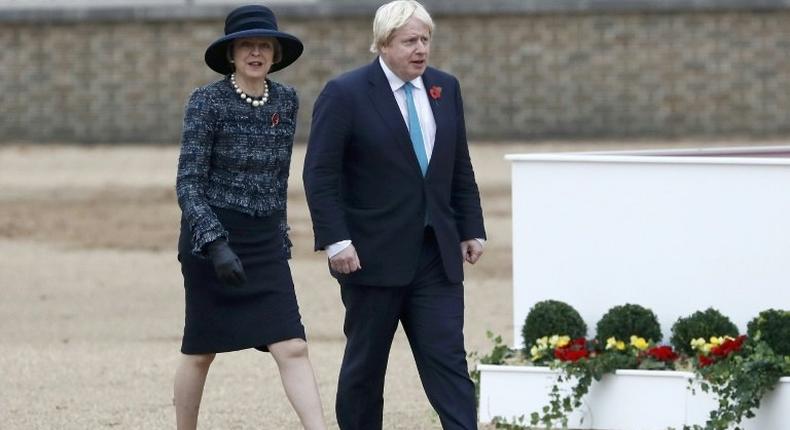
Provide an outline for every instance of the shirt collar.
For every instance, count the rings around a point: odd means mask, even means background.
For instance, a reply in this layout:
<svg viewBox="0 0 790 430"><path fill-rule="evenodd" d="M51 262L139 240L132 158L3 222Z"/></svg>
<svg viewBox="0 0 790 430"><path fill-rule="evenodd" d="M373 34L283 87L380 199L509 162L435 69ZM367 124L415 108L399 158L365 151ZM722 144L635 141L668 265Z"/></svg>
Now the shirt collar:
<svg viewBox="0 0 790 430"><path fill-rule="evenodd" d="M402 79L397 76L386 64L380 56L379 58L379 62L382 68L390 86L393 92L394 92L402 88L405 83ZM423 77L419 76L411 81L410 81L415 88L422 89L424 87L422 78Z"/></svg>

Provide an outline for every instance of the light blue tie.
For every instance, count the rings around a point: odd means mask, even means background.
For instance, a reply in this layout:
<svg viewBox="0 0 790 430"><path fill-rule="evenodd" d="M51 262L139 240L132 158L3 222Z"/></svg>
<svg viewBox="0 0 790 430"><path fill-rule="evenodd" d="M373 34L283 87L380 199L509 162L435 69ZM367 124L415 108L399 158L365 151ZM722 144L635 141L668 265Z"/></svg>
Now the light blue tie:
<svg viewBox="0 0 790 430"><path fill-rule="evenodd" d="M412 94L413 85L409 82L406 82L403 87L405 91L406 96L408 120L409 135L423 175L425 176L428 166L428 160L424 144L422 132L420 124Z"/></svg>

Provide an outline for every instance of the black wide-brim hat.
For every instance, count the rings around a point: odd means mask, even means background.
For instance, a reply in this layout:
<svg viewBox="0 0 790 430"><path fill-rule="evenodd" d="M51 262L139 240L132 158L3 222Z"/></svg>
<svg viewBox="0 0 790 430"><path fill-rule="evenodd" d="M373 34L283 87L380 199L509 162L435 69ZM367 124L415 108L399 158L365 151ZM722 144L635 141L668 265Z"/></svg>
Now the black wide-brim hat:
<svg viewBox="0 0 790 430"><path fill-rule="evenodd" d="M281 48L281 57L280 61L272 65L269 72L275 72L284 68L296 61L303 51L303 44L298 38L290 34L279 31L274 13L267 7L260 5L247 5L238 8L230 12L226 19L224 30L225 35L212 43L205 52L205 62L213 70L223 75L233 73L233 68L228 60L227 53L228 46L234 39L256 37L271 37L278 40Z"/></svg>

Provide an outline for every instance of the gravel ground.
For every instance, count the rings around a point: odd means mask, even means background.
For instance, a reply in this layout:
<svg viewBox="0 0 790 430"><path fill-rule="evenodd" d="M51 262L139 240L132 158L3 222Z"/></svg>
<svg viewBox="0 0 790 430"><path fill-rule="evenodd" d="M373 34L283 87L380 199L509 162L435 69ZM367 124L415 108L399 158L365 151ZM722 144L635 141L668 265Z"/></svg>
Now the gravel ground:
<svg viewBox="0 0 790 430"><path fill-rule="evenodd" d="M0 145L0 382L0 429L158 429L175 427L172 400L172 378L178 359L183 317L183 291L175 251L180 213L175 200L174 183L178 147L137 145L103 146L29 145ZM483 259L474 267L467 266L466 295L466 350L486 352L490 346L484 333L489 329L512 342L510 187L510 169L503 157L507 153L636 148L689 147L744 144L740 142L692 142L627 141L614 143L576 142L474 144L471 152L481 190L489 238ZM289 213L295 247L291 264L312 358L330 428L338 428L334 420L334 392L343 349L342 308L336 283L328 276L324 254L313 253L311 229L300 178L305 147L296 146L292 166ZM209 375L201 411L201 427L216 429L299 429L298 421L285 398L275 364L268 354L251 350L218 356ZM384 429L440 429L439 422L423 393L404 334L399 329L391 355L385 393ZM762 145L786 142L751 142Z"/></svg>

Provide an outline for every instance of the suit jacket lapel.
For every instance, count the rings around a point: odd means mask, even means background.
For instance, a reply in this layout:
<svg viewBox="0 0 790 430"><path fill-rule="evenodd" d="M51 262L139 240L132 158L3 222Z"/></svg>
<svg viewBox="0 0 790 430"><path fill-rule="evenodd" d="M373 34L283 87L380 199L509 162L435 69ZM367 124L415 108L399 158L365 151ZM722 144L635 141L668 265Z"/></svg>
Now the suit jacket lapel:
<svg viewBox="0 0 790 430"><path fill-rule="evenodd" d="M412 165L417 173L422 176L419 163L413 149L407 127L405 123L389 83L379 63L379 59L377 57L369 67L368 79L370 84L369 95L372 104L378 112L392 132L397 147L404 152L407 158L412 161Z"/></svg>
<svg viewBox="0 0 790 430"><path fill-rule="evenodd" d="M441 144L444 133L441 131L445 128L442 126L444 122L443 111L442 107L438 99L433 99L430 94L430 90L432 86L436 85L435 76L429 67L428 67L422 76L423 83L435 121L436 131L432 155L435 154L443 149ZM435 158L432 156L429 161L428 172L430 173L432 162Z"/></svg>

